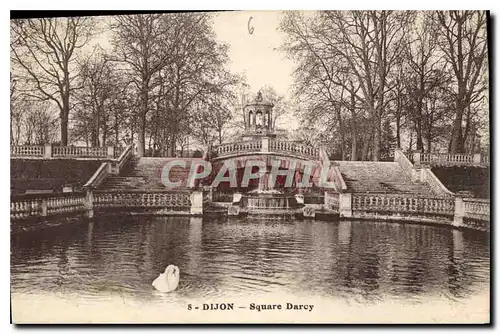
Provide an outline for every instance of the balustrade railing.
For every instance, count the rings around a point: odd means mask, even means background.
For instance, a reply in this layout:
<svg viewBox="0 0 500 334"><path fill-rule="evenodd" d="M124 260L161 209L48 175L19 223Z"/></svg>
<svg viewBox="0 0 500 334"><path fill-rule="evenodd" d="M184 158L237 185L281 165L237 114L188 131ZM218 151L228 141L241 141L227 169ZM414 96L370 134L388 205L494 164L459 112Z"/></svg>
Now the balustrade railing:
<svg viewBox="0 0 500 334"><path fill-rule="evenodd" d="M484 221L490 221L490 201L485 199L467 198L463 198L464 208L464 218L466 218Z"/></svg>
<svg viewBox="0 0 500 334"><path fill-rule="evenodd" d="M16 157L43 157L45 154L45 146L39 145L13 145L15 146L11 146L11 156Z"/></svg>
<svg viewBox="0 0 500 334"><path fill-rule="evenodd" d="M11 157L16 158L94 158L105 158L114 159L116 154L115 148L111 146L105 147L60 146L55 146L48 144L44 145L15 145L11 146Z"/></svg>
<svg viewBox="0 0 500 334"><path fill-rule="evenodd" d="M304 204L325 204L325 196L323 195L308 195L304 196Z"/></svg>
<svg viewBox="0 0 500 334"><path fill-rule="evenodd" d="M107 157L107 147L88 147L66 146L53 146L52 149L52 156L55 157Z"/></svg>
<svg viewBox="0 0 500 334"><path fill-rule="evenodd" d="M192 202L192 193L187 191L163 192L130 191L126 192L109 191L91 191L87 192L79 192L56 194L30 194L16 195L11 198L11 220L18 220L31 217L40 217L70 214L85 213L91 218L94 213L94 209L120 209L131 212L140 211L144 209L156 209L165 210L168 212L180 212L184 214L189 213L192 207L198 205L202 211L203 204L210 198L204 198L202 203L196 203Z"/></svg>
<svg viewBox="0 0 500 334"><path fill-rule="evenodd" d="M412 214L412 213L454 215L455 202L453 198L427 198L398 195L374 194L375 195L352 194L352 211L384 212L401 213Z"/></svg>
<svg viewBox="0 0 500 334"><path fill-rule="evenodd" d="M191 206L190 193L188 192L158 192L154 193L141 191L125 192L95 191L93 197L93 207L98 209L103 208L160 208L169 209L175 211L189 211Z"/></svg>
<svg viewBox="0 0 500 334"><path fill-rule="evenodd" d="M52 216L60 214L83 212L86 210L86 196L84 192L78 193L75 192L71 193L64 193L55 195L45 194L27 194L12 196L11 199L11 219L19 219L31 217L39 217Z"/></svg>
<svg viewBox="0 0 500 334"><path fill-rule="evenodd" d="M315 148L310 146L294 142L275 140L277 139L269 139L265 138L267 145L263 145L263 140L255 140L240 142L219 145L214 148L219 156L223 156L248 152L258 152L262 151L271 152L289 153L310 158L318 159L320 155L320 151L319 148Z"/></svg>
<svg viewBox="0 0 500 334"><path fill-rule="evenodd" d="M466 154L460 153L456 154L442 153L426 153L415 152L413 155L413 160L415 164L442 165L442 166L453 165L472 165L489 164L489 157L478 153L474 154Z"/></svg>
<svg viewBox="0 0 500 334"><path fill-rule="evenodd" d="M269 141L269 151L274 152L284 152L296 154L303 156L311 157L315 158L319 158L320 152L319 148L315 148L311 146L293 142L276 140L271 138Z"/></svg>
<svg viewBox="0 0 500 334"><path fill-rule="evenodd" d="M262 142L259 140L253 140L249 141L245 141L226 144L223 144L215 147L216 151L219 156L229 155L241 152L251 152L260 151L262 147Z"/></svg>
<svg viewBox="0 0 500 334"><path fill-rule="evenodd" d="M220 192L215 190L212 194L212 202L232 202L233 200L233 193L224 192Z"/></svg>

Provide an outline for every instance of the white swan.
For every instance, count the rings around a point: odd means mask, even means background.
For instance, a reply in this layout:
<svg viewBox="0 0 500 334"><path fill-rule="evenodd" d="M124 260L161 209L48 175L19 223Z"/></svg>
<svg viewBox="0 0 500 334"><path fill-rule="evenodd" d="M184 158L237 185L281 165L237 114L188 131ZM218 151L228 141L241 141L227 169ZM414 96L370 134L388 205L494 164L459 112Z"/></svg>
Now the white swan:
<svg viewBox="0 0 500 334"><path fill-rule="evenodd" d="M165 270L165 272L160 274L153 282L152 285L158 290L162 292L170 292L176 289L178 285L180 276L180 271L178 267L173 265L168 265Z"/></svg>

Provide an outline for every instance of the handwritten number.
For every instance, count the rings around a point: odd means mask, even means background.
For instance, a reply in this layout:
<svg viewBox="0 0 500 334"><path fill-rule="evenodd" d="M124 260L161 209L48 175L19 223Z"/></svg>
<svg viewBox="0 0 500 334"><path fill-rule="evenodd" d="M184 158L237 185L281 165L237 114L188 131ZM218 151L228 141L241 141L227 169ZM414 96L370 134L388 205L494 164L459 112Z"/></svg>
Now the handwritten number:
<svg viewBox="0 0 500 334"><path fill-rule="evenodd" d="M254 26L253 28L250 24L253 18L254 17L250 17L248 23L248 30L249 34L253 34L254 30Z"/></svg>

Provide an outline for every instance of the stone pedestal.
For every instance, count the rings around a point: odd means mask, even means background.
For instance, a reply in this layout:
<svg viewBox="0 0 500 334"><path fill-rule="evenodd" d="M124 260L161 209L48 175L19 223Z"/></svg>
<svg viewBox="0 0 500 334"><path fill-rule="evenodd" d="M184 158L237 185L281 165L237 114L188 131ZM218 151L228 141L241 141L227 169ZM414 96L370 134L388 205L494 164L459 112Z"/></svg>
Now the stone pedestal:
<svg viewBox="0 0 500 334"><path fill-rule="evenodd" d="M455 200L455 206L453 224L455 226L462 226L463 224L463 218L465 214L465 208L463 200L461 197L456 197Z"/></svg>
<svg viewBox="0 0 500 334"><path fill-rule="evenodd" d="M44 157L47 158L51 158L52 156L52 145L50 144L45 144L44 151Z"/></svg>
<svg viewBox="0 0 500 334"><path fill-rule="evenodd" d="M87 210L87 214L88 218L93 218L94 214L93 209L93 194L89 189L86 193L86 197L85 204Z"/></svg>
<svg viewBox="0 0 500 334"><path fill-rule="evenodd" d="M414 165L419 165L421 160L421 153L419 152L415 152L414 154L413 152L413 157Z"/></svg>
<svg viewBox="0 0 500 334"><path fill-rule="evenodd" d="M481 162L481 154L479 153L475 153L473 156L473 162L476 164L480 164Z"/></svg>
<svg viewBox="0 0 500 334"><path fill-rule="evenodd" d="M340 217L352 217L352 194L350 193L340 193L339 196L339 213Z"/></svg>
<svg viewBox="0 0 500 334"><path fill-rule="evenodd" d="M114 158L114 146L108 146L107 149L107 157L112 158Z"/></svg>
<svg viewBox="0 0 500 334"><path fill-rule="evenodd" d="M267 137L262 137L262 143L261 152L269 152L269 138Z"/></svg>
<svg viewBox="0 0 500 334"><path fill-rule="evenodd" d="M47 199L43 198L42 200L41 207L41 212L42 210L41 215L43 216L47 216L47 212L48 206Z"/></svg>
<svg viewBox="0 0 500 334"><path fill-rule="evenodd" d="M191 205L190 212L191 215L202 215L203 213L203 192L201 191L193 191L190 196Z"/></svg>

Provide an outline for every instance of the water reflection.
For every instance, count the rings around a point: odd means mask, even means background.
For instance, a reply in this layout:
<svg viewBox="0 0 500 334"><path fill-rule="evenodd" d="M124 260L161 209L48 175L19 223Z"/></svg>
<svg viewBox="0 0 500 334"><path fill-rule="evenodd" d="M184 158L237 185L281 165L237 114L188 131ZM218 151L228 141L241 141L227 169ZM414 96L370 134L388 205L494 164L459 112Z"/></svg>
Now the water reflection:
<svg viewBox="0 0 500 334"><path fill-rule="evenodd" d="M112 292L150 300L178 299L184 296L210 297L262 295L268 293L290 293L298 295L314 295L345 299L351 302L377 302L389 297L424 302L431 298L445 295L450 301L487 291L489 282L489 253L487 236L483 234L446 228L417 225L350 221L335 222L250 218L246 219L158 218L145 217L135 218L111 218L38 232L13 236L11 248L11 272L13 292L33 293L42 291L60 294L76 293L85 299L101 299ZM151 283L168 264L180 266L181 280L175 295L165 297L153 290Z"/></svg>

